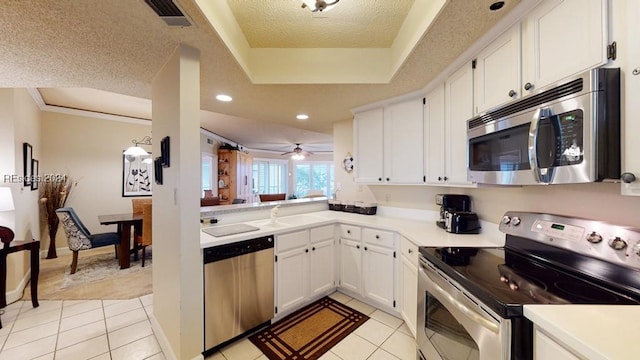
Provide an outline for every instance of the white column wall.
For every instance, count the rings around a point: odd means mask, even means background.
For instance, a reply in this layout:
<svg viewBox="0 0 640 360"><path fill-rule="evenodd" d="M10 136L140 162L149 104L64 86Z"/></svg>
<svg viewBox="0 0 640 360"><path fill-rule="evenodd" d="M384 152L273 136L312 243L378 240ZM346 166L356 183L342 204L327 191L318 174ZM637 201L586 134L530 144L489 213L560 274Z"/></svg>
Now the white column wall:
<svg viewBox="0 0 640 360"><path fill-rule="evenodd" d="M152 114L153 150L154 156L159 156L161 139L170 136L170 167L163 169L163 185L154 184L153 199L153 247L154 255L153 278L154 300L154 328L167 359L189 359L202 358L203 342L203 300L202 260L199 237L200 161L200 74L199 51L186 45L179 45L153 81L152 88Z"/></svg>

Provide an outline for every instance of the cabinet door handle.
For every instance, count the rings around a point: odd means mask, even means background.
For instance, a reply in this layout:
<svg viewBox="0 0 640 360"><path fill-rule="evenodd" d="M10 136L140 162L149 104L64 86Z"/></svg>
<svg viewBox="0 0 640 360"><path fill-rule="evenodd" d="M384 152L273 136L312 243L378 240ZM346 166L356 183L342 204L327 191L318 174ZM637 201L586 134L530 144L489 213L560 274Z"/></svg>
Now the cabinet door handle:
<svg viewBox="0 0 640 360"><path fill-rule="evenodd" d="M305 253L308 253L309 251L309 249L305 249Z"/></svg>
<svg viewBox="0 0 640 360"><path fill-rule="evenodd" d="M437 181L442 181L442 177L439 176L437 179L439 180Z"/></svg>
<svg viewBox="0 0 640 360"><path fill-rule="evenodd" d="M390 181L390 177L389 179L387 176L386 181Z"/></svg>
<svg viewBox="0 0 640 360"><path fill-rule="evenodd" d="M349 230L347 230L347 234L351 234L351 231Z"/></svg>
<svg viewBox="0 0 640 360"><path fill-rule="evenodd" d="M445 180L443 181L447 181L448 179L449 178L445 176L443 179Z"/></svg>
<svg viewBox="0 0 640 360"><path fill-rule="evenodd" d="M408 249L408 253L411 254L413 253L413 250L412 249Z"/></svg>
<svg viewBox="0 0 640 360"><path fill-rule="evenodd" d="M356 245L356 248L359 249L360 249L360 245Z"/></svg>
<svg viewBox="0 0 640 360"><path fill-rule="evenodd" d="M514 98L516 94L515 90L510 90L508 94L509 97Z"/></svg>
<svg viewBox="0 0 640 360"><path fill-rule="evenodd" d="M369 249L365 246L364 249L366 251Z"/></svg>
<svg viewBox="0 0 640 360"><path fill-rule="evenodd" d="M526 90L529 90L533 88L533 84L529 82L527 82L524 86L525 91Z"/></svg>
<svg viewBox="0 0 640 360"><path fill-rule="evenodd" d="M315 247L312 247L312 251L315 251Z"/></svg>
<svg viewBox="0 0 640 360"><path fill-rule="evenodd" d="M380 238L379 235L376 235L375 238L378 239Z"/></svg>
<svg viewBox="0 0 640 360"><path fill-rule="evenodd" d="M382 178L380 177L379 176L378 181L382 181Z"/></svg>

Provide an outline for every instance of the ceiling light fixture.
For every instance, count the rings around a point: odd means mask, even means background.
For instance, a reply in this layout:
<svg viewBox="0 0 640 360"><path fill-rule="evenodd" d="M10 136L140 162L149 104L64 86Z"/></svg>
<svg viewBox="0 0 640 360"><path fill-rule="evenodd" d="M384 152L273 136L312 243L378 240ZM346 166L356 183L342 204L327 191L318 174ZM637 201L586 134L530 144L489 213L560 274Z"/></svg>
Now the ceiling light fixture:
<svg viewBox="0 0 640 360"><path fill-rule="evenodd" d="M295 154L291 156L291 159L296 160L302 160L306 157L302 154Z"/></svg>
<svg viewBox="0 0 640 360"><path fill-rule="evenodd" d="M125 150L124 155L127 155L136 157L141 156L145 156L149 155L149 153L140 147L137 146L140 145L152 145L152 138L149 136L145 136L143 139L139 140L134 139L131 141L134 145Z"/></svg>
<svg viewBox="0 0 640 360"><path fill-rule="evenodd" d="M305 114L299 114L295 117L299 120L305 120L309 119L309 116Z"/></svg>
<svg viewBox="0 0 640 360"><path fill-rule="evenodd" d="M225 94L218 94L216 97L217 100L224 102L230 102L234 99L230 96Z"/></svg>
<svg viewBox="0 0 640 360"><path fill-rule="evenodd" d="M303 0L302 8L308 8L313 12L318 12L328 11L332 9L339 1L340 0L329 1L329 2L322 0Z"/></svg>

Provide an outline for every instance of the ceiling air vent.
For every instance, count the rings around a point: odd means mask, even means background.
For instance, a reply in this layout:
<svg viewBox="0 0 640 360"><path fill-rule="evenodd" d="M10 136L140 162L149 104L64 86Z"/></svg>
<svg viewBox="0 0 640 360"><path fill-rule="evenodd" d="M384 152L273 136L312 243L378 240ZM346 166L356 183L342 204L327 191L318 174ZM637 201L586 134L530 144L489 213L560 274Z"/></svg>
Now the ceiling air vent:
<svg viewBox="0 0 640 360"><path fill-rule="evenodd" d="M170 0L144 0L160 17L168 26L173 26L182 27L193 26L189 20L183 12L179 9L177 5Z"/></svg>

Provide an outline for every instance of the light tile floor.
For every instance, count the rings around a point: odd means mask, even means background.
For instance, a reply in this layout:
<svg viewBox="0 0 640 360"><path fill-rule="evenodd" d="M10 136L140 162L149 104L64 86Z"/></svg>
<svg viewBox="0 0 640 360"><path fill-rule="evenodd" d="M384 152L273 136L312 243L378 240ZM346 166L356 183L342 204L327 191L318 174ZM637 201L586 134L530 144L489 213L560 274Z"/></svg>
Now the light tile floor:
<svg viewBox="0 0 640 360"><path fill-rule="evenodd" d="M319 360L416 360L416 343L409 329L402 320L339 292L335 292L329 296L369 316L371 318L327 352ZM268 360L258 348L245 338L226 347L206 358L208 360Z"/></svg>
<svg viewBox="0 0 640 360"><path fill-rule="evenodd" d="M149 317L153 309L153 295L148 295L128 300L84 300L40 301L39 308L32 308L30 301L19 301L7 306L1 318L3 327L0 331L0 360L8 359L13 360L27 359L48 360L56 359L135 360L164 360L165 358L153 333Z"/></svg>
<svg viewBox="0 0 640 360"><path fill-rule="evenodd" d="M48 360L58 359L69 360L165 360L151 326L149 317L153 310L153 295L127 300L84 300L40 301L39 308L32 308L30 301L18 301L5 308L5 314L1 316L3 327L0 331L0 360L18 360L25 359ZM319 360L416 360L415 340L402 320L336 291L331 297L369 316L369 320L323 355ZM268 360L246 337L209 356L207 360Z"/></svg>

